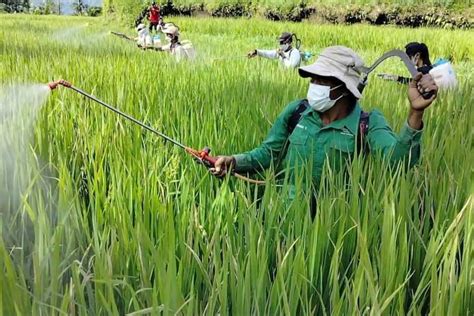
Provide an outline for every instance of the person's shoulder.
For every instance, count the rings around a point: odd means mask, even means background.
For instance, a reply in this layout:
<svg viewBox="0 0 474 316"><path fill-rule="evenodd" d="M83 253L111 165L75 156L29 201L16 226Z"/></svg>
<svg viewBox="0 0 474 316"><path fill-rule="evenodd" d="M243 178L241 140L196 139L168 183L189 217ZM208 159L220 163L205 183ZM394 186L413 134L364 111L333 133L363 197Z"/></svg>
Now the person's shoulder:
<svg viewBox="0 0 474 316"><path fill-rule="evenodd" d="M294 57L295 58L301 59L301 53L297 48L293 48L290 52L290 56Z"/></svg>
<svg viewBox="0 0 474 316"><path fill-rule="evenodd" d="M296 99L287 104L284 109L284 112L290 112L292 113L297 110L297 108L306 100L304 99Z"/></svg>
<svg viewBox="0 0 474 316"><path fill-rule="evenodd" d="M189 40L183 40L182 42L181 40L179 44L182 46L192 46L192 42Z"/></svg>
<svg viewBox="0 0 474 316"><path fill-rule="evenodd" d="M300 50L297 48L295 47L294 46L290 52L291 54L295 53L299 55L301 54Z"/></svg>
<svg viewBox="0 0 474 316"><path fill-rule="evenodd" d="M296 99L287 104L287 106L297 107L297 106L307 100L303 98L299 99Z"/></svg>
<svg viewBox="0 0 474 316"><path fill-rule="evenodd" d="M369 127L372 128L377 127L386 126L388 125L385 117L382 112L376 109L374 109L367 113L369 113Z"/></svg>

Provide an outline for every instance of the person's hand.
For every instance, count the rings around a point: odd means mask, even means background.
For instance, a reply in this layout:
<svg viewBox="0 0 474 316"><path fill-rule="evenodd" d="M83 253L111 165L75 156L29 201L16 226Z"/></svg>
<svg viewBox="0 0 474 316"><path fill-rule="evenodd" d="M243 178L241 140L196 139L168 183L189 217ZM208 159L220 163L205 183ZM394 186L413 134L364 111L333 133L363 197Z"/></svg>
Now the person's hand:
<svg viewBox="0 0 474 316"><path fill-rule="evenodd" d="M279 48L277 50L277 54L282 57L285 57L284 54L283 50Z"/></svg>
<svg viewBox="0 0 474 316"><path fill-rule="evenodd" d="M257 50L255 49L251 51L247 54L248 59L249 58L252 58L257 56Z"/></svg>
<svg viewBox="0 0 474 316"><path fill-rule="evenodd" d="M420 72L414 79L410 81L409 86L408 92L408 96L412 110L420 112L424 111L428 107L429 107L436 98L438 89L431 75L427 74L423 75ZM429 92L433 92L433 95L428 99L424 99L422 95L423 93L427 93Z"/></svg>
<svg viewBox="0 0 474 316"><path fill-rule="evenodd" d="M226 175L227 173L232 171L232 170L235 165L235 158L231 156L218 156L214 168L210 168L209 171L214 175L218 177L222 177Z"/></svg>
<svg viewBox="0 0 474 316"><path fill-rule="evenodd" d="M378 77L384 80L395 81L397 81L399 77L398 75L389 74L383 73L379 73L381 74L377 74Z"/></svg>

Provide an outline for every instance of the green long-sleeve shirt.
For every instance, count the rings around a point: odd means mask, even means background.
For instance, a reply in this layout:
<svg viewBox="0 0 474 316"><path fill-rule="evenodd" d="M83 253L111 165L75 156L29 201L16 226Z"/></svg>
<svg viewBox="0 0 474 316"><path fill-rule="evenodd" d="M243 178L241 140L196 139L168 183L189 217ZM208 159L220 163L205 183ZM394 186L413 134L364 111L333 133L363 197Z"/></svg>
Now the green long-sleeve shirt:
<svg viewBox="0 0 474 316"><path fill-rule="evenodd" d="M267 168L278 159L283 158L284 166L289 167L289 172L293 172L299 166L311 166L313 182L318 185L326 159L330 159L331 165L338 169L345 159L352 157L356 148L356 139L358 133L361 108L357 104L352 112L346 118L335 121L325 126L317 113L309 107L303 113L291 136L288 131L288 126L290 118L302 100L296 100L288 105L277 118L267 137L260 146L248 152L234 155L236 161L235 170L239 172L250 172ZM372 154L378 152L394 162L403 160L407 161L412 165L418 161L420 156L420 140L422 131L413 129L405 123L398 136L390 128L381 112L375 110L370 113L368 132L365 139ZM287 151L283 152L288 139Z"/></svg>

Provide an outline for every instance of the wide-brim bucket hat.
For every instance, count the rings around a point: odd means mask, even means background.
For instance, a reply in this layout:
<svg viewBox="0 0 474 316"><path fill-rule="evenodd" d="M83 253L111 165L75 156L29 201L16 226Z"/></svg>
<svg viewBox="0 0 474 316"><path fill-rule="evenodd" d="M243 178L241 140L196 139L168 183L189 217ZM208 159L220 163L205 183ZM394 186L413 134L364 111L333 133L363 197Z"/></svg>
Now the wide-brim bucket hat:
<svg viewBox="0 0 474 316"><path fill-rule="evenodd" d="M327 77L334 77L343 82L348 90L359 100L362 96L362 95L358 88L359 83L361 79L361 70L364 65L364 61L350 48L343 46L331 46L322 51L315 63L299 68L299 73L301 77L306 78L315 75Z"/></svg>

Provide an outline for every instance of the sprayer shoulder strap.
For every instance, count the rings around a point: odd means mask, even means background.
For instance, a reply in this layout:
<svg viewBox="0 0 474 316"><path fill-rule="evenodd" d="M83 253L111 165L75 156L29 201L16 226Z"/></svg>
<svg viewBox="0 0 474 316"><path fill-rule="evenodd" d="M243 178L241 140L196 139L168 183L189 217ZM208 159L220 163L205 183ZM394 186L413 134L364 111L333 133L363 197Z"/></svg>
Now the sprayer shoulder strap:
<svg viewBox="0 0 474 316"><path fill-rule="evenodd" d="M369 112L361 111L359 122L359 128L357 138L357 149L358 153L362 152L365 154L369 152L368 143L366 139L369 129L369 122L370 114ZM309 105L307 99L302 99L293 113L291 115L289 119L287 127L288 131L288 135L291 135L301 119L304 112L308 109Z"/></svg>
<svg viewBox="0 0 474 316"><path fill-rule="evenodd" d="M291 115L289 119L287 127L288 133L288 135L291 135L299 121L300 121L303 113L305 111L309 108L309 104L307 100L308 99L304 99L302 100L301 100L296 109Z"/></svg>
<svg viewBox="0 0 474 316"><path fill-rule="evenodd" d="M369 130L369 124L370 114L369 112L361 111L359 122L359 127L357 139L357 146L356 148L358 153L369 154L370 150L367 139L367 135Z"/></svg>

